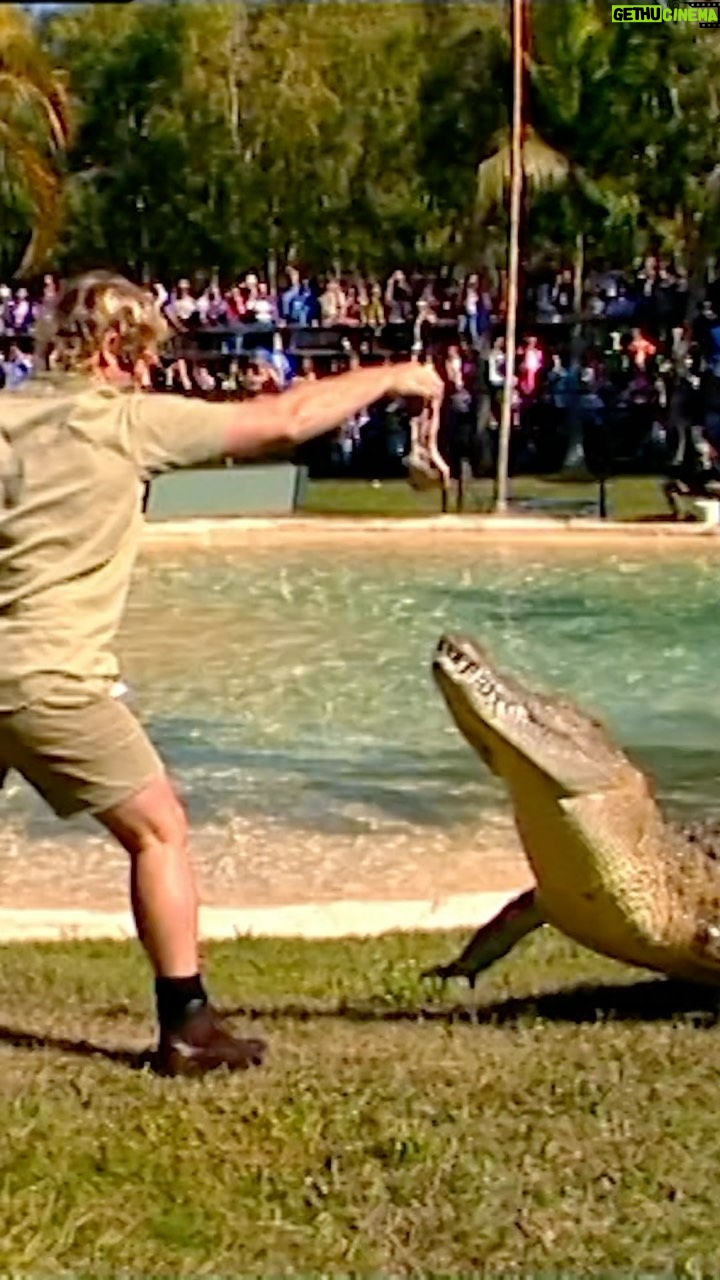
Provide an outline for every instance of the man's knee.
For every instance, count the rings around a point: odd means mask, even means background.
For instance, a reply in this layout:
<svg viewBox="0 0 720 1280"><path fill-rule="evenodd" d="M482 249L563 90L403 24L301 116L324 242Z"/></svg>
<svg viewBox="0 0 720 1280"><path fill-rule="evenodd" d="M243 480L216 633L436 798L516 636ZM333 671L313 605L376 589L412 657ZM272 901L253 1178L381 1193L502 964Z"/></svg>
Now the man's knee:
<svg viewBox="0 0 720 1280"><path fill-rule="evenodd" d="M177 848L184 847L187 842L188 826L184 807L168 775L162 775L152 781L131 798L98 815L98 819L120 842L129 853L138 854L149 848L160 844Z"/></svg>

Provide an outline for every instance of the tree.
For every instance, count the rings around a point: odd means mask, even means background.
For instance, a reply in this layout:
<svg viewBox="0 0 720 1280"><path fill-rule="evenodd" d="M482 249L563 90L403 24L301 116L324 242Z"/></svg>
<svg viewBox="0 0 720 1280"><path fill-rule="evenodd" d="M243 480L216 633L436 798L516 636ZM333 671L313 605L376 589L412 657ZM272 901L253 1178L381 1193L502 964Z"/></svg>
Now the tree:
<svg viewBox="0 0 720 1280"><path fill-rule="evenodd" d="M67 195L71 216L63 263L77 267L111 259L128 270L167 274L186 273L215 264L225 275L264 261L267 253L281 260L293 255L315 269L327 269L336 260L381 270L394 258L414 256L431 221L416 145L419 86L426 64L420 18L412 6L328 3L320 23L316 5L250 7L228 2L177 6L89 7L60 15L50 30L51 47L70 69L80 119Z"/></svg>
<svg viewBox="0 0 720 1280"><path fill-rule="evenodd" d="M24 274L40 266L54 242L60 222L60 159L70 137L71 127L69 104L63 73L57 70L40 45L30 18L20 9L9 4L0 4L0 200L6 236L0 249L8 266L13 267L22 254L16 274Z"/></svg>
<svg viewBox="0 0 720 1280"><path fill-rule="evenodd" d="M448 250L472 240L472 229L476 222L475 182L478 163L493 147L493 140L509 117L510 87L506 5L484 3L443 5L431 0L425 6L424 46L427 51L427 63L420 88L418 108L418 160L438 233L445 232L444 243Z"/></svg>
<svg viewBox="0 0 720 1280"><path fill-rule="evenodd" d="M183 4L162 0L149 4L62 6L31 27L20 9L0 6L4 22L43 42L45 72L63 66L78 127L65 166L65 230L54 261L65 270L101 263L139 274L174 276L217 267L226 276L273 258L294 257L312 271L327 270L336 261L379 273L403 260L409 265L472 264L493 238L504 240L504 215L493 212L506 181L510 90L506 0L401 5L340 0L257 5L230 0ZM606 0L536 0L527 85L533 131L525 131L526 245L570 250L581 232L588 247L624 263L651 245L671 244L698 263L713 240L709 178L717 164L718 52L714 32L685 31L677 24L636 28L612 23ZM56 169L67 104L57 110L52 92L45 95L57 118L13 93L3 81L0 120L14 134L13 160L0 173L4 262L20 260L39 199L46 230L59 211ZM30 147L26 176L37 185L34 207L18 175ZM50 189L33 161L38 154L50 172Z"/></svg>
<svg viewBox="0 0 720 1280"><path fill-rule="evenodd" d="M531 197L551 191L555 214L555 229L561 238L574 241L577 256L576 277L581 275L581 240L593 204L604 212L602 180L591 181L584 164L592 135L592 109L599 88L609 71L608 44L594 0L578 0L572 5L540 5L536 7L537 22L532 41L526 32L527 112L523 130L522 161L527 216ZM480 222L486 221L502 204L511 177L509 130L503 129L493 138L494 150L478 165L475 210ZM578 144L583 131L587 139L584 146ZM526 217L526 240L531 231Z"/></svg>

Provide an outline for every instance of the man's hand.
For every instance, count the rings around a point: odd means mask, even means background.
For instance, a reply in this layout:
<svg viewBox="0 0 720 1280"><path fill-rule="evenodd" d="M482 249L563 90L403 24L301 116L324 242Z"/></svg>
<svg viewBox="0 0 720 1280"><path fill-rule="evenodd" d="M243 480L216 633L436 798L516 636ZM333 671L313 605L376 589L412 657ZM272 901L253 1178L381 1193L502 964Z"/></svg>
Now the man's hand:
<svg viewBox="0 0 720 1280"><path fill-rule="evenodd" d="M442 398L445 390L443 381L431 364L422 364L417 361L408 361L391 367L389 371L394 394L404 397L416 397L428 401L439 402Z"/></svg>

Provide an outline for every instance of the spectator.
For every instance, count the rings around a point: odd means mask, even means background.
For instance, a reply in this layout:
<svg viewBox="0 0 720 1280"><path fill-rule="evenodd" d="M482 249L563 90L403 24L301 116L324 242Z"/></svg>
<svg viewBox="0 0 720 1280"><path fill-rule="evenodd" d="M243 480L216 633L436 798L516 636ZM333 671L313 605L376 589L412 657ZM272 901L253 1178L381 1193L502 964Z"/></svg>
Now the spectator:
<svg viewBox="0 0 720 1280"><path fill-rule="evenodd" d="M198 309L196 300L192 293L189 279L181 279L166 305L166 313L173 324L180 328L187 327L197 315Z"/></svg>
<svg viewBox="0 0 720 1280"><path fill-rule="evenodd" d="M357 285L353 284L348 287L347 293L344 324L355 326L362 324L363 312L363 304L360 289Z"/></svg>
<svg viewBox="0 0 720 1280"><path fill-rule="evenodd" d="M228 321L231 325L237 325L245 322L246 316L246 295L239 283L234 283L225 295L225 302Z"/></svg>
<svg viewBox="0 0 720 1280"><path fill-rule="evenodd" d="M3 283L0 286L0 336L4 335L10 327L10 314L9 307L12 300L12 292L9 286Z"/></svg>
<svg viewBox="0 0 720 1280"><path fill-rule="evenodd" d="M31 328L35 318L34 309L29 299L27 288L22 287L17 290L14 300L10 300L6 309L7 327L11 332L18 335L27 334Z"/></svg>
<svg viewBox="0 0 720 1280"><path fill-rule="evenodd" d="M261 359L263 354L269 361L278 376L280 389L285 389L293 381L294 375L293 367L284 350L281 333L276 332L273 337L273 347L271 353L259 353Z"/></svg>
<svg viewBox="0 0 720 1280"><path fill-rule="evenodd" d="M601 292L597 287L590 287L587 292L585 300L585 309L590 318L596 319L604 314L605 310L605 301Z"/></svg>
<svg viewBox="0 0 720 1280"><path fill-rule="evenodd" d="M298 301L298 316L297 323L306 326L313 326L318 324L320 320L320 308L318 294L311 280L306 277L302 279Z"/></svg>
<svg viewBox="0 0 720 1280"><path fill-rule="evenodd" d="M364 324L377 330L383 327L386 322L386 315L381 284L376 281L370 281L369 293L362 307L362 319Z"/></svg>
<svg viewBox="0 0 720 1280"><path fill-rule="evenodd" d="M202 325L209 327L220 326L226 323L228 318L227 303L217 281L213 281L207 288L200 297L197 304L198 317Z"/></svg>
<svg viewBox="0 0 720 1280"><path fill-rule="evenodd" d="M440 450L448 465L451 478L458 482L458 510L462 508L463 494L462 488L464 463L468 462L473 477L478 478L482 473L483 463L477 426L477 406L469 384L468 371L464 364L460 348L454 345L449 348L443 371L443 379L446 389L441 409L439 443Z"/></svg>
<svg viewBox="0 0 720 1280"><path fill-rule="evenodd" d="M205 363L198 363L193 370L193 380L198 389L204 394L212 394L216 389L216 380Z"/></svg>
<svg viewBox="0 0 720 1280"><path fill-rule="evenodd" d="M275 300L271 297L267 284L262 281L258 281L252 304L252 312L254 323L270 327L276 323L278 317Z"/></svg>
<svg viewBox="0 0 720 1280"><path fill-rule="evenodd" d="M445 286L439 293L437 309L439 318L443 320L453 320L460 317L462 308L461 303L461 290L454 282L449 282Z"/></svg>
<svg viewBox="0 0 720 1280"><path fill-rule="evenodd" d="M535 397L539 379L544 363L543 353L539 346L537 336L531 334L527 339L525 347L521 350L519 387L522 395L529 398Z"/></svg>
<svg viewBox="0 0 720 1280"><path fill-rule="evenodd" d="M606 308L618 295L619 283L617 273L612 270L606 261L602 272L598 275L597 286L604 301Z"/></svg>
<svg viewBox="0 0 720 1280"><path fill-rule="evenodd" d="M351 470L355 456L361 445L363 429L370 420L370 414L367 407L363 407L344 421L339 430L336 441L336 449L343 469L347 471ZM359 356L352 354L349 363L350 370L360 368Z"/></svg>
<svg viewBox="0 0 720 1280"><path fill-rule="evenodd" d="M43 288L41 302L41 306L44 308L52 306L58 294L58 286L55 277L51 274L46 274L43 279Z"/></svg>
<svg viewBox="0 0 720 1280"><path fill-rule="evenodd" d="M255 322L255 304L259 296L259 291L258 286L259 282L258 277L254 272L246 273L244 280L240 283L240 293L242 300L242 321L247 324L251 324Z"/></svg>
<svg viewBox="0 0 720 1280"><path fill-rule="evenodd" d="M655 316L657 323L658 331L662 337L666 338L676 318L677 298L677 283L675 275L671 272L670 265L665 259L661 259L659 263L655 292Z"/></svg>
<svg viewBox="0 0 720 1280"><path fill-rule="evenodd" d="M505 337L499 336L495 341L489 355L488 362L488 384L490 393L491 409L493 417L497 424L499 421L506 374L506 362Z"/></svg>
<svg viewBox="0 0 720 1280"><path fill-rule="evenodd" d="M320 311L322 324L328 326L344 323L347 309L347 300L340 281L334 277L330 277L320 298Z"/></svg>
<svg viewBox="0 0 720 1280"><path fill-rule="evenodd" d="M8 349L7 357L2 363L4 379L4 387L10 390L19 386L29 378L33 368L33 357L29 353L23 352L16 343L11 343Z"/></svg>
<svg viewBox="0 0 720 1280"><path fill-rule="evenodd" d="M642 298L647 306L650 304L653 298L657 282L658 268L656 258L652 255L647 255L641 268L637 273L637 284Z"/></svg>
<svg viewBox="0 0 720 1280"><path fill-rule="evenodd" d="M156 298L159 308L164 311L169 300L169 294L163 283L159 280L155 280L150 284L150 289Z"/></svg>
<svg viewBox="0 0 720 1280"><path fill-rule="evenodd" d="M426 350L430 342L432 329L437 322L436 312L432 309L429 301L424 298L420 298L417 304L417 309L415 321L413 328L413 336L412 349L416 354Z"/></svg>
<svg viewBox="0 0 720 1280"><path fill-rule="evenodd" d="M295 266L287 266L287 286L280 295L278 308L280 320L285 323L294 324L302 323L298 318L299 307L298 305L301 294L300 274Z"/></svg>
<svg viewBox="0 0 720 1280"><path fill-rule="evenodd" d="M460 332L466 333L471 344L477 348L487 333L490 325L490 315L486 310L480 288L480 282L478 274L472 274L467 277L462 293Z"/></svg>
<svg viewBox="0 0 720 1280"><path fill-rule="evenodd" d="M253 354L248 366L244 381L244 389L249 396L254 396L270 392L278 392L282 390L283 384L281 375L273 363L269 352L257 349Z"/></svg>
<svg viewBox="0 0 720 1280"><path fill-rule="evenodd" d="M237 394L243 390L244 385L244 381L241 374L239 362L236 360L231 360L226 376L220 378L220 389L223 394L229 396Z"/></svg>
<svg viewBox="0 0 720 1280"><path fill-rule="evenodd" d="M617 287L617 294L609 299L606 305L605 313L608 319L616 320L630 319L635 315L635 304L632 299L628 296L627 287L623 281L619 281Z"/></svg>
<svg viewBox="0 0 720 1280"><path fill-rule="evenodd" d="M639 327L635 327L632 331L632 338L629 344L628 350L634 363L638 369L643 369L651 358L657 353L657 347L655 343L644 335Z"/></svg>
<svg viewBox="0 0 720 1280"><path fill-rule="evenodd" d="M557 312L562 319L573 314L575 306L573 276L572 272L568 267L558 273L552 293L552 301Z"/></svg>
<svg viewBox="0 0 720 1280"><path fill-rule="evenodd" d="M388 279L385 292L385 303L388 324L400 324L409 322L413 316L413 299L411 290L404 272L400 270L395 270Z"/></svg>
<svg viewBox="0 0 720 1280"><path fill-rule="evenodd" d="M193 391L193 383L188 370L187 361L181 357L169 364L165 372L165 382L167 390L181 394L190 395Z"/></svg>

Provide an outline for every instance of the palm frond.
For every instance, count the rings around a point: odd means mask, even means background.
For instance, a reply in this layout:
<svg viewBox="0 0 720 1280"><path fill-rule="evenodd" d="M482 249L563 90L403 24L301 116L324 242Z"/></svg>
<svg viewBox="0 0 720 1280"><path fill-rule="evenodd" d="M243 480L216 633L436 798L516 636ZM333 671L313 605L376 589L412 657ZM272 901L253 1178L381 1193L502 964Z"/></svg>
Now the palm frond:
<svg viewBox="0 0 720 1280"><path fill-rule="evenodd" d="M60 193L60 178L41 152L4 121L0 119L0 146L6 171L17 184L33 209L33 228L30 242L16 273L21 276L40 265L54 242L59 225L61 208Z"/></svg>
<svg viewBox="0 0 720 1280"><path fill-rule="evenodd" d="M528 129L522 145L522 159L525 181L532 190L541 190L547 187L563 185L569 178L573 166L568 158L545 142L533 129ZM511 150L507 132L497 136L498 149L478 166L475 212L479 218L486 217L493 209L502 205L510 181L511 159Z"/></svg>
<svg viewBox="0 0 720 1280"><path fill-rule="evenodd" d="M55 158L67 147L72 131L72 116L70 98L64 76L56 70L40 45L26 13L14 5L0 4L0 155L5 169L26 199L34 214L31 240L17 273L22 274L40 265L56 237L60 218L60 176L55 166Z"/></svg>

